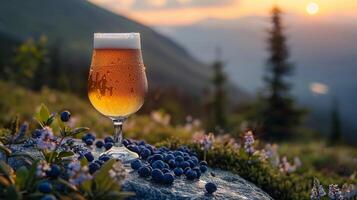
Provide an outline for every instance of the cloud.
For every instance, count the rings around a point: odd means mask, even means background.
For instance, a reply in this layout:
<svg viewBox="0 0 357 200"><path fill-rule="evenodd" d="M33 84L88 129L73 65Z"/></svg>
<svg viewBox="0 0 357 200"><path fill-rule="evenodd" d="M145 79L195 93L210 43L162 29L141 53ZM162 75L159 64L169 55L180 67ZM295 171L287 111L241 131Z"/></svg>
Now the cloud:
<svg viewBox="0 0 357 200"><path fill-rule="evenodd" d="M136 10L146 10L163 9L167 9L186 8L190 8L209 7L222 6L226 6L234 4L237 0L135 0L131 7L131 9Z"/></svg>

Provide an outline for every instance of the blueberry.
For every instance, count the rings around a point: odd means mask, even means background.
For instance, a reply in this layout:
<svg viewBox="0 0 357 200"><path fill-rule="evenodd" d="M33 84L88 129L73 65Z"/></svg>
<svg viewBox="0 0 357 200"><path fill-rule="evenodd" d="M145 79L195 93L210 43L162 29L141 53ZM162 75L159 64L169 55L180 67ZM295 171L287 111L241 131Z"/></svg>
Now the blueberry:
<svg viewBox="0 0 357 200"><path fill-rule="evenodd" d="M208 166L202 165L199 167L201 172L204 173L206 172L208 168L206 167Z"/></svg>
<svg viewBox="0 0 357 200"><path fill-rule="evenodd" d="M53 195L49 195L51 194L43 196L40 200L56 200L56 197Z"/></svg>
<svg viewBox="0 0 357 200"><path fill-rule="evenodd" d="M144 146L151 151L152 154L154 152L154 148L149 144L147 144Z"/></svg>
<svg viewBox="0 0 357 200"><path fill-rule="evenodd" d="M184 170L185 175L187 171L192 169L190 167L186 167Z"/></svg>
<svg viewBox="0 0 357 200"><path fill-rule="evenodd" d="M187 161L191 158L189 156L185 156L183 157L185 161Z"/></svg>
<svg viewBox="0 0 357 200"><path fill-rule="evenodd" d="M73 140L75 139L70 138L66 140L66 144L69 145L73 145L75 141Z"/></svg>
<svg viewBox="0 0 357 200"><path fill-rule="evenodd" d="M89 146L93 144L93 139L90 138L85 140L86 145L90 145Z"/></svg>
<svg viewBox="0 0 357 200"><path fill-rule="evenodd" d="M137 144L141 146L146 144L145 141L139 141Z"/></svg>
<svg viewBox="0 0 357 200"><path fill-rule="evenodd" d="M212 194L213 193L217 190L217 186L213 183L212 182L208 182L207 184L206 182L205 188L208 194Z"/></svg>
<svg viewBox="0 0 357 200"><path fill-rule="evenodd" d="M54 185L54 186L56 190L56 191L63 192L65 191L66 187L65 185L61 183L58 183Z"/></svg>
<svg viewBox="0 0 357 200"><path fill-rule="evenodd" d="M172 159L168 161L168 166L169 164L170 168L172 168L176 167L176 163L174 159Z"/></svg>
<svg viewBox="0 0 357 200"><path fill-rule="evenodd" d="M195 164L196 166L198 164L198 160L197 157L193 156L191 156L190 160L192 160Z"/></svg>
<svg viewBox="0 0 357 200"><path fill-rule="evenodd" d="M175 159L174 155L170 154L168 154L166 155L164 160L166 161L164 162L169 162L170 160Z"/></svg>
<svg viewBox="0 0 357 200"><path fill-rule="evenodd" d="M170 166L166 163L164 163L164 168L169 169L170 169Z"/></svg>
<svg viewBox="0 0 357 200"><path fill-rule="evenodd" d="M109 143L105 143L104 146L106 150L108 150L112 148L113 147L113 143L111 142L107 142Z"/></svg>
<svg viewBox="0 0 357 200"><path fill-rule="evenodd" d="M191 170L188 170L185 174L187 179L189 180L193 180L197 177L197 173L195 171L190 169Z"/></svg>
<svg viewBox="0 0 357 200"><path fill-rule="evenodd" d="M143 159L147 159L151 154L151 151L148 149L146 148L142 150L140 154L140 155Z"/></svg>
<svg viewBox="0 0 357 200"><path fill-rule="evenodd" d="M153 162L152 165L153 169L161 169L165 168L165 163L164 162L160 160L157 160Z"/></svg>
<svg viewBox="0 0 357 200"><path fill-rule="evenodd" d="M193 161L191 160L186 161L188 162L191 168L195 167L195 165Z"/></svg>
<svg viewBox="0 0 357 200"><path fill-rule="evenodd" d="M129 140L125 139L124 138L122 142L125 147L126 147L130 144Z"/></svg>
<svg viewBox="0 0 357 200"><path fill-rule="evenodd" d="M101 160L97 160L94 162L101 166L105 163L105 162Z"/></svg>
<svg viewBox="0 0 357 200"><path fill-rule="evenodd" d="M50 169L51 170L46 171L46 175L51 178L56 178L60 176L61 172L61 168L57 165L53 164Z"/></svg>
<svg viewBox="0 0 357 200"><path fill-rule="evenodd" d="M84 142L89 139L92 139L94 141L95 140L95 136L93 134L89 133L85 134L82 138L83 143Z"/></svg>
<svg viewBox="0 0 357 200"><path fill-rule="evenodd" d="M39 138L42 134L42 133L41 129L37 129L33 132L32 137L35 138Z"/></svg>
<svg viewBox="0 0 357 200"><path fill-rule="evenodd" d="M198 164L207 166L207 162L206 161L202 161Z"/></svg>
<svg viewBox="0 0 357 200"><path fill-rule="evenodd" d="M174 181L174 176L170 173L165 173L163 176L163 182L166 184L172 184Z"/></svg>
<svg viewBox="0 0 357 200"><path fill-rule="evenodd" d="M60 116L61 120L61 121L66 122L68 122L71 116L71 113L68 111L63 111Z"/></svg>
<svg viewBox="0 0 357 200"><path fill-rule="evenodd" d="M102 155L104 156L100 156L99 159L100 160L105 162L111 159L110 158L108 155Z"/></svg>
<svg viewBox="0 0 357 200"><path fill-rule="evenodd" d="M159 160L163 160L163 156L159 154L154 154L152 158L153 161Z"/></svg>
<svg viewBox="0 0 357 200"><path fill-rule="evenodd" d="M138 169L138 173L140 177L144 177L145 178L150 176L152 171L152 168L148 165L143 165Z"/></svg>
<svg viewBox="0 0 357 200"><path fill-rule="evenodd" d="M92 163L90 163L89 166L89 173L92 174L98 170L100 169L100 165L98 163L94 162Z"/></svg>
<svg viewBox="0 0 357 200"><path fill-rule="evenodd" d="M176 168L173 170L175 175L177 176L181 176L183 173L183 172L182 168Z"/></svg>
<svg viewBox="0 0 357 200"><path fill-rule="evenodd" d="M163 178L163 174L161 170L157 169L154 169L151 173L152 179L153 181L158 183L162 182Z"/></svg>
<svg viewBox="0 0 357 200"><path fill-rule="evenodd" d="M195 177L199 179L201 175L201 171L200 171L199 167L195 167L191 169L195 171L197 176Z"/></svg>
<svg viewBox="0 0 357 200"><path fill-rule="evenodd" d="M107 143L112 142L110 143L114 143L114 141L112 137L108 136L104 138L104 142Z"/></svg>
<svg viewBox="0 0 357 200"><path fill-rule="evenodd" d="M165 173L169 173L171 171L169 169L165 168L163 169L162 170L162 171L165 175Z"/></svg>
<svg viewBox="0 0 357 200"><path fill-rule="evenodd" d="M140 150L138 146L133 144L129 145L126 147L131 151L138 153L140 152Z"/></svg>
<svg viewBox="0 0 357 200"><path fill-rule="evenodd" d="M175 159L176 162L183 162L184 160L185 159L181 156L177 156Z"/></svg>
<svg viewBox="0 0 357 200"><path fill-rule="evenodd" d="M179 156L183 156L183 153L179 151L175 151L174 154L174 156L177 156L175 157Z"/></svg>
<svg viewBox="0 0 357 200"><path fill-rule="evenodd" d="M186 161L180 163L180 167L184 169L187 167L190 167L190 163Z"/></svg>
<svg viewBox="0 0 357 200"><path fill-rule="evenodd" d="M94 159L94 157L92 153L90 152L88 152L84 154L84 156L87 160L88 162L92 162Z"/></svg>
<svg viewBox="0 0 357 200"><path fill-rule="evenodd" d="M104 145L103 141L99 140L95 142L95 144L97 148L102 148Z"/></svg>
<svg viewBox="0 0 357 200"><path fill-rule="evenodd" d="M52 189L52 185L48 182L42 182L38 184L38 190L43 193L51 193Z"/></svg>
<svg viewBox="0 0 357 200"><path fill-rule="evenodd" d="M130 163L132 169L137 170L142 166L142 164L140 160L138 159L134 160Z"/></svg>

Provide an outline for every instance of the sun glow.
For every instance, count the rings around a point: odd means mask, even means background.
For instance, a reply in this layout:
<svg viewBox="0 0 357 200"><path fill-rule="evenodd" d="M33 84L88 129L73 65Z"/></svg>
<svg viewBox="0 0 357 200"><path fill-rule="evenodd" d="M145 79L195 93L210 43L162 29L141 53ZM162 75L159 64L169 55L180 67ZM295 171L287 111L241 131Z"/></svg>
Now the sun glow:
<svg viewBox="0 0 357 200"><path fill-rule="evenodd" d="M314 15L318 13L319 11L319 5L314 2L310 2L306 7L306 12L310 15Z"/></svg>

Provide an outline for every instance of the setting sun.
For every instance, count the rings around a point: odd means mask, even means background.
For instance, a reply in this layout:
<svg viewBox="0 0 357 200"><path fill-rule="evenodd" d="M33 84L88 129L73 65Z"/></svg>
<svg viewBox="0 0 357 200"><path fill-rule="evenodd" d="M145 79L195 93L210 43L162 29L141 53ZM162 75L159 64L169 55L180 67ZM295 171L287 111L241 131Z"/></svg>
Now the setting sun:
<svg viewBox="0 0 357 200"><path fill-rule="evenodd" d="M319 12L319 8L318 4L314 3L315 2L310 2L306 7L306 12L310 15L314 15L318 13Z"/></svg>

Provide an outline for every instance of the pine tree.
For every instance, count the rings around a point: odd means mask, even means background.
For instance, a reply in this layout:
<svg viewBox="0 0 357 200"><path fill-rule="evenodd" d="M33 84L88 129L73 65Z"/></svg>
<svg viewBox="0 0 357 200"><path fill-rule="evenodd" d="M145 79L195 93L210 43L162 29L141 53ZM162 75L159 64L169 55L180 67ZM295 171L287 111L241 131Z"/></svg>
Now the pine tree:
<svg viewBox="0 0 357 200"><path fill-rule="evenodd" d="M341 122L340 118L339 107L337 99L335 99L332 105L331 114L331 130L329 138L329 144L332 145L339 143L342 139Z"/></svg>
<svg viewBox="0 0 357 200"><path fill-rule="evenodd" d="M284 28L281 17L282 11L277 7L272 8L272 14L271 18L272 26L269 31L268 44L269 56L267 64L267 71L264 77L264 80L266 84L266 93L262 95L264 104L262 114L262 118L264 126L264 135L265 139L281 139L289 137L293 132L295 127L299 124L300 112L294 108L294 101L289 92L291 85L286 81L286 77L291 75L293 68L292 64L288 62L289 56L288 48L286 44L286 38L284 34Z"/></svg>
<svg viewBox="0 0 357 200"><path fill-rule="evenodd" d="M217 57L212 66L213 68L213 75L212 82L213 86L212 105L212 113L213 121L210 125L212 130L219 128L220 129L226 129L227 125L226 112L226 100L227 100L225 88L226 82L226 76L223 70L224 66L223 62L220 59L220 51L218 48L216 52L217 56Z"/></svg>

